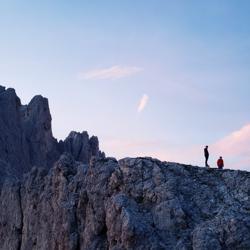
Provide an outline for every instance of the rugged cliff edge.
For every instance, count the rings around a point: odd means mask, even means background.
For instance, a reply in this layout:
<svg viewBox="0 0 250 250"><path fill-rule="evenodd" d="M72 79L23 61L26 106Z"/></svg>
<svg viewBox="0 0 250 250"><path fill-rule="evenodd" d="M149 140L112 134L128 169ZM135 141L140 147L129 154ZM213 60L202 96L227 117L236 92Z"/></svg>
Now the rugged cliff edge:
<svg viewBox="0 0 250 250"><path fill-rule="evenodd" d="M165 163L149 158L128 158L118 161L112 158L93 159L90 165L86 165L76 162L70 155L63 155L49 172L40 168L34 168L25 177L22 182L17 183L9 180L2 183L1 191L0 220L0 249L19 249L23 250L36 249L65 249L69 250L90 249L218 249L250 249L250 173L241 171L207 169L170 163Z"/></svg>
<svg viewBox="0 0 250 250"><path fill-rule="evenodd" d="M4 136L1 135L0 160L0 250L79 250L110 249L114 250L131 249L168 249L189 250L217 249L246 250L250 249L250 173L243 171L208 169L161 161L151 158L126 158L118 161L113 158L106 158L100 153L97 137L88 138L85 133L72 132L66 140L58 143L52 136L49 111L31 103L27 106L21 105L13 90L3 90L1 95L0 87L0 128ZM47 103L46 99L36 96L35 103ZM24 114L30 105L31 110L27 118ZM9 112L16 115L8 117ZM21 162L22 154L26 157ZM5 94L12 96L9 100ZM32 115L33 108L37 111ZM18 171L19 179L15 178ZM33 119L40 112L39 116Z"/></svg>

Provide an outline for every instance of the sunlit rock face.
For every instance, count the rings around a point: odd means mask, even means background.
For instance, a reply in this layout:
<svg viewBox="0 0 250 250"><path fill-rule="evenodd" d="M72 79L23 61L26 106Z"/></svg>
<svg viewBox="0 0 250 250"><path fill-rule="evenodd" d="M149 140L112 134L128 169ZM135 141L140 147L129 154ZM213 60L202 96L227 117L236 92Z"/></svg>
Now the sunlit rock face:
<svg viewBox="0 0 250 250"><path fill-rule="evenodd" d="M150 158L126 158L118 161L113 158L107 158L99 150L98 137L88 137L87 132L71 132L65 140L58 142L52 135L50 114L47 99L40 96L34 97L28 105L22 105L14 90L0 87L0 230L0 250L86 250L105 249L120 250L131 249L208 250L250 250L250 173L241 171L210 169L165 162Z"/></svg>
<svg viewBox="0 0 250 250"><path fill-rule="evenodd" d="M70 152L76 159L85 163L89 162L92 156L100 155L98 137L93 137L89 138L87 132L79 133L72 131L65 141L57 142L52 133L51 122L52 118L50 112L47 98L38 95L33 98L28 105L22 105L20 100L17 96L14 89L6 89L0 85L0 160L10 167L8 171L13 173L16 177L20 177L34 166L50 168L63 152Z"/></svg>

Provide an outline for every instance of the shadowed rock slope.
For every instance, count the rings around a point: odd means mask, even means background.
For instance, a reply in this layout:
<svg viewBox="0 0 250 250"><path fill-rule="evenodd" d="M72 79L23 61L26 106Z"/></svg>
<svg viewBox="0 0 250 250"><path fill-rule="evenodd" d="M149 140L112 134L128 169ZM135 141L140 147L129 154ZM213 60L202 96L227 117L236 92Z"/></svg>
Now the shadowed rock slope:
<svg viewBox="0 0 250 250"><path fill-rule="evenodd" d="M58 142L52 135L51 120L51 116L47 99L39 95L33 98L28 105L22 105L20 100L16 94L14 89L5 89L5 87L0 86L0 165L5 165L5 171L19 178L25 173L29 171L33 166L37 166L46 168L50 168L63 152L68 152L72 154L76 160L88 163L91 157L101 154L99 147L98 138L94 136L90 138L89 137L87 132L78 133L76 132L71 132L69 136L63 141Z"/></svg>
<svg viewBox="0 0 250 250"><path fill-rule="evenodd" d="M1 190L0 221L0 249L6 250L53 249L64 250L119 249L209 249L213 250L218 249L250 249L250 172L208 169L158 161L150 158L128 158L117 161L112 158L94 158L88 166L75 161L70 155L64 154L49 172L39 168L33 168L19 184L8 179L2 180Z"/></svg>

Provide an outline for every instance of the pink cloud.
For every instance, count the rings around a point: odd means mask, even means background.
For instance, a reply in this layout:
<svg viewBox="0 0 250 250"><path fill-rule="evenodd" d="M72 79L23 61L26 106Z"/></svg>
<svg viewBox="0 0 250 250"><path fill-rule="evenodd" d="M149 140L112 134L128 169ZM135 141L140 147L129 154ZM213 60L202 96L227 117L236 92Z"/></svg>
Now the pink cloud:
<svg viewBox="0 0 250 250"><path fill-rule="evenodd" d="M140 157L147 156L159 159L159 160L177 162L198 165L203 163L203 148L199 146L191 146L187 148L182 146L177 147L170 144L162 140L148 140L136 138L131 138L123 139L125 138L115 139L109 138L108 140L104 140L102 144L104 151L111 155L114 154L115 157L121 158L129 156L130 157ZM195 159L199 159L199 161L195 161Z"/></svg>
<svg viewBox="0 0 250 250"><path fill-rule="evenodd" d="M82 72L78 74L78 78L81 80L103 80L107 79L109 80L113 80L130 76L134 75L144 70L142 69L144 68L132 66L125 66L115 65L113 66L108 68L96 69L90 71L84 72Z"/></svg>
<svg viewBox="0 0 250 250"><path fill-rule="evenodd" d="M224 153L228 155L235 154L245 154L250 152L250 124L247 124L239 130L233 132L224 138L215 143L214 146L215 147L220 150Z"/></svg>
<svg viewBox="0 0 250 250"><path fill-rule="evenodd" d="M238 130L234 131L228 135L214 143L209 145L209 149L210 155L209 164L213 167L217 167L216 163L219 156L223 156L225 163L225 168L235 169L246 170L250 171L250 123L244 126ZM203 149L204 145L196 145L190 144L189 147L178 146L172 147L169 146L164 148L160 147L156 147L154 152L152 150L152 155L162 160L166 160L171 161L184 163L194 165L204 166L204 160Z"/></svg>
<svg viewBox="0 0 250 250"><path fill-rule="evenodd" d="M151 148L158 147L163 143L158 141L153 141L133 138L109 138L108 140L104 140L102 144L106 152L110 154L115 154L115 156L120 158L129 156L130 157L144 156L148 155L147 152L149 152Z"/></svg>
<svg viewBox="0 0 250 250"><path fill-rule="evenodd" d="M213 150L218 152L225 157L228 158L229 162L228 163L231 168L243 169L250 170L250 123L238 130L233 132L212 145Z"/></svg>
<svg viewBox="0 0 250 250"><path fill-rule="evenodd" d="M135 138L126 139L122 138L113 140L109 138L109 140L103 140L104 151L119 158L127 157L148 156L159 159L163 161L169 161L183 163L193 165L204 166L204 158L203 151L204 145L195 145L191 144L188 146L179 145L179 146L170 144L165 141L157 140L146 140ZM210 154L209 163L211 167L216 167L216 162L219 156L223 156L225 163L225 168L246 170L250 171L250 123L238 130L233 132L209 146L209 150Z"/></svg>

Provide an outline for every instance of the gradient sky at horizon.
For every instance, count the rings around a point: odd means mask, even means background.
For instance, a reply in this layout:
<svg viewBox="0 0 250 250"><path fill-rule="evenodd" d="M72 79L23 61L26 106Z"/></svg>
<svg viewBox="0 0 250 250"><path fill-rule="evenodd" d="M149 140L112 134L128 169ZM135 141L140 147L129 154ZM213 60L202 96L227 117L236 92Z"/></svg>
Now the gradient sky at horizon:
<svg viewBox="0 0 250 250"><path fill-rule="evenodd" d="M224 156L227 167L250 170L250 52L250 2L242 0L200 1L131 0L79 1L32 1L0 0L0 85L15 88L23 103L28 103L34 95L39 94L48 97L53 120L53 128L54 136L59 139L65 138L71 130L86 131L99 137L101 149L108 155L120 158L127 156L151 156L164 160L204 166L203 147L209 144L211 156L210 164L215 167L215 161L220 155Z"/></svg>

